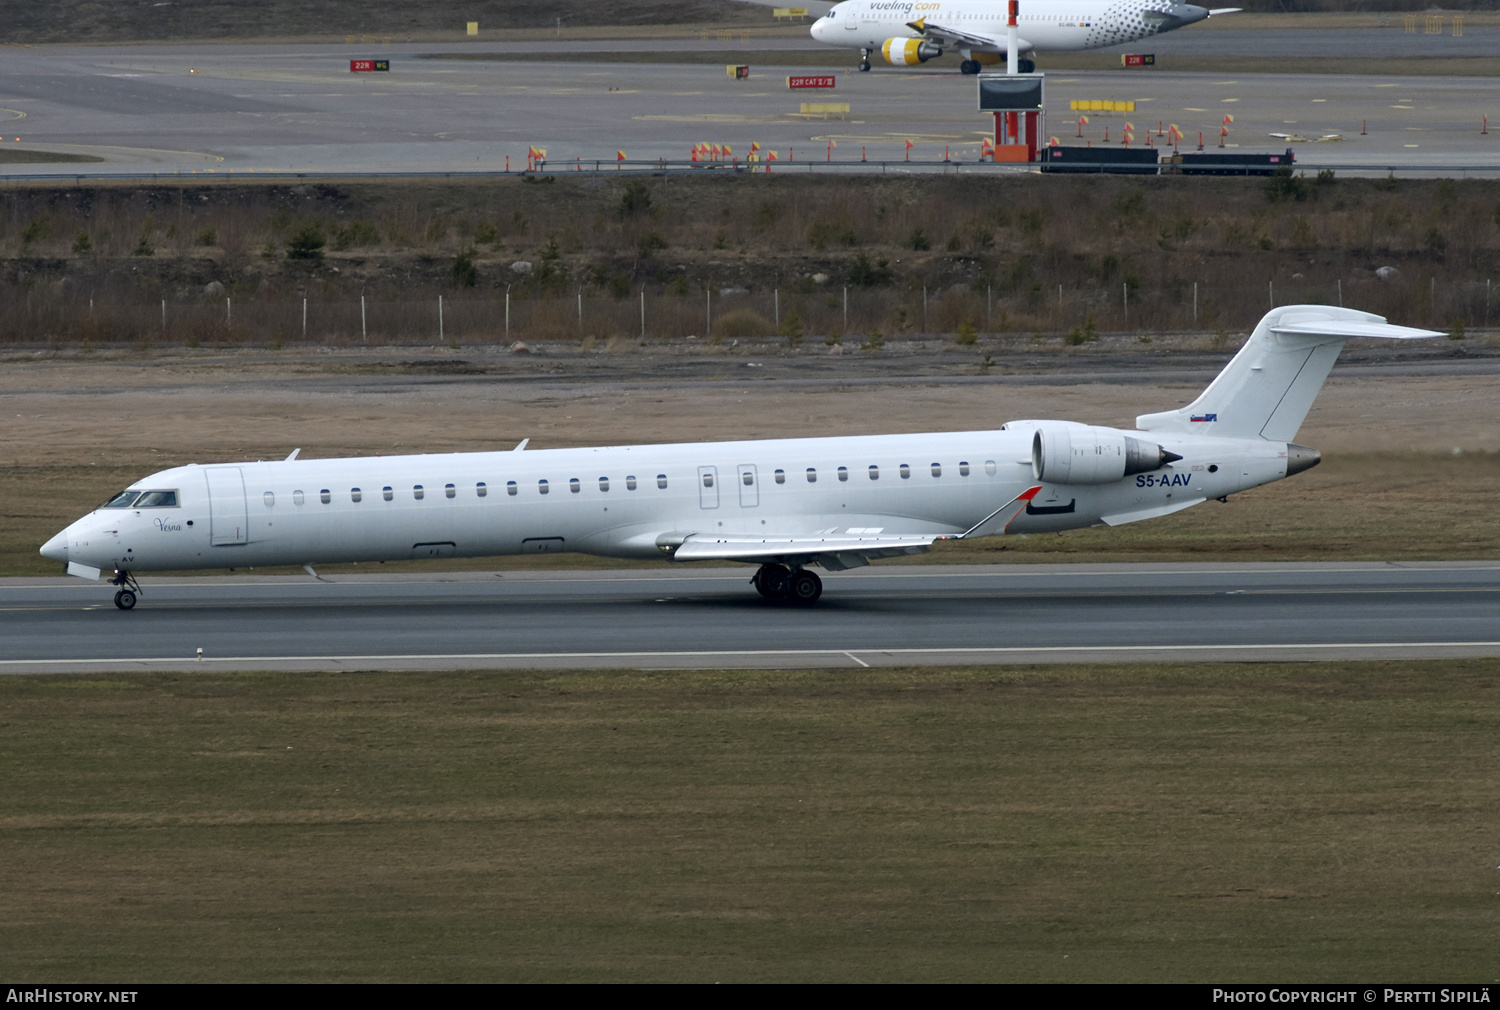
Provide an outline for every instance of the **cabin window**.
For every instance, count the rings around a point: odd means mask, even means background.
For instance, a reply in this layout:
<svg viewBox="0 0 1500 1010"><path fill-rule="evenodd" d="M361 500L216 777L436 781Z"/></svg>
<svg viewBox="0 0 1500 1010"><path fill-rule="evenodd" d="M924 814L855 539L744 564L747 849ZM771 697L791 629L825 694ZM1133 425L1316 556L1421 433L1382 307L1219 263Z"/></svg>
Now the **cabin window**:
<svg viewBox="0 0 1500 1010"><path fill-rule="evenodd" d="M275 502L275 496L273 492L268 491L263 494L264 505L268 508L273 507Z"/></svg>
<svg viewBox="0 0 1500 1010"><path fill-rule="evenodd" d="M538 481L538 487L539 493L544 495L549 493L549 483L545 478Z"/></svg>
<svg viewBox="0 0 1500 1010"><path fill-rule="evenodd" d="M870 480L874 481L879 479L879 470L877 465L871 465L868 470Z"/></svg>
<svg viewBox="0 0 1500 1010"><path fill-rule="evenodd" d="M837 468L838 481L843 482L847 482L848 478L848 469L844 465Z"/></svg>
<svg viewBox="0 0 1500 1010"><path fill-rule="evenodd" d="M712 488L714 485L714 478L712 473L702 473L702 483L705 488Z"/></svg>
<svg viewBox="0 0 1500 1010"><path fill-rule="evenodd" d="M902 480L911 478L911 467L907 464L901 464L899 468L899 474Z"/></svg>
<svg viewBox="0 0 1500 1010"><path fill-rule="evenodd" d="M997 466L995 460L987 460L985 463L985 471L988 476L994 476L997 471Z"/></svg>
<svg viewBox="0 0 1500 1010"><path fill-rule="evenodd" d="M609 492L610 483L608 478L601 476L598 480L600 492Z"/></svg>
<svg viewBox="0 0 1500 1010"><path fill-rule="evenodd" d="M935 462L931 464L931 475L935 478L940 478L942 474L942 466L938 463Z"/></svg>
<svg viewBox="0 0 1500 1010"><path fill-rule="evenodd" d="M781 468L774 471L775 484L785 484L785 472Z"/></svg>
<svg viewBox="0 0 1500 1010"><path fill-rule="evenodd" d="M356 487L351 489L351 500L354 502L360 502L362 499L362 493L361 489Z"/></svg>
<svg viewBox="0 0 1500 1010"><path fill-rule="evenodd" d="M960 461L959 466L959 474L961 477L965 477L969 476L970 470L969 463L966 461Z"/></svg>
<svg viewBox="0 0 1500 1010"><path fill-rule="evenodd" d="M139 491L127 491L119 494L113 498L102 507L106 508L127 508L131 506L139 495Z"/></svg>
<svg viewBox="0 0 1500 1010"><path fill-rule="evenodd" d="M425 492L422 485L414 485L413 490L413 497L417 500L421 500L425 497Z"/></svg>
<svg viewBox="0 0 1500 1010"><path fill-rule="evenodd" d="M664 474L658 474L657 479L657 485L659 489L665 489L668 487L667 476Z"/></svg>
<svg viewBox="0 0 1500 1010"><path fill-rule="evenodd" d="M478 482L476 485L476 496L482 498L487 496L487 486L485 482Z"/></svg>
<svg viewBox="0 0 1500 1010"><path fill-rule="evenodd" d="M394 495L392 486L386 486L382 488L382 496L385 501L392 501Z"/></svg>
<svg viewBox="0 0 1500 1010"><path fill-rule="evenodd" d="M626 480L626 490L633 491L637 489L637 478L633 475L627 475Z"/></svg>
<svg viewBox="0 0 1500 1010"><path fill-rule="evenodd" d="M517 481L507 481L507 494L510 496L516 496L518 493Z"/></svg>
<svg viewBox="0 0 1500 1010"><path fill-rule="evenodd" d="M456 498L456 486L450 483L445 485L445 496L450 499Z"/></svg>
<svg viewBox="0 0 1500 1010"><path fill-rule="evenodd" d="M300 490L294 490L292 497L294 505L300 506L304 504L304 492Z"/></svg>
<svg viewBox="0 0 1500 1010"><path fill-rule="evenodd" d="M806 472L806 476L808 483L815 483L817 479L816 468L808 468Z"/></svg>
<svg viewBox="0 0 1500 1010"><path fill-rule="evenodd" d="M328 504L331 502L331 491L328 489L322 489L319 494L321 503Z"/></svg>
<svg viewBox="0 0 1500 1010"><path fill-rule="evenodd" d="M751 486L754 482L754 477L753 472L747 470L742 473L742 483L746 486Z"/></svg>
<svg viewBox="0 0 1500 1010"><path fill-rule="evenodd" d="M580 493L581 487L580 480L577 478L571 478L569 481L569 489L571 493Z"/></svg>

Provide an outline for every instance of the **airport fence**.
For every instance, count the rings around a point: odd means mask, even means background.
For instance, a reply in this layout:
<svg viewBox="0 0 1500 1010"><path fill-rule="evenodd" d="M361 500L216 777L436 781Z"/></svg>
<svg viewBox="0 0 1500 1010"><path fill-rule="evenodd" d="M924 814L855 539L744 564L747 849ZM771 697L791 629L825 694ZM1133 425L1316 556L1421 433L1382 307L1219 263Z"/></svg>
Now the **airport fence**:
<svg viewBox="0 0 1500 1010"><path fill-rule="evenodd" d="M1318 283L1217 286L1188 282L1149 287L1128 281L1084 286L1038 282L1002 288L992 285L858 287L833 283L764 289L722 288L693 291L647 286L619 296L583 288L522 297L495 291L454 292L423 299L348 298L236 299L231 296L157 298L54 290L12 293L9 311L0 316L0 343L55 342L286 345L484 344L538 341L701 338L713 341L782 337L794 343L800 340L871 342L891 336L967 339L978 334L1015 333L1055 334L1081 341L1098 332L1242 331L1272 306L1304 303L1346 305L1385 315L1402 323L1436 328L1487 327L1499 312L1490 280L1441 283L1435 278L1334 280Z"/></svg>

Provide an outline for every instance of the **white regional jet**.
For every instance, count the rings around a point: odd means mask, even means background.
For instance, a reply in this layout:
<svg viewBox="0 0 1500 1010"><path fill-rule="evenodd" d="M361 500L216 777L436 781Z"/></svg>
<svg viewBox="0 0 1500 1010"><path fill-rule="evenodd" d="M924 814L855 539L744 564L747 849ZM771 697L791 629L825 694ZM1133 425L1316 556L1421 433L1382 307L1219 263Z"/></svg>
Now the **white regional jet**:
<svg viewBox="0 0 1500 1010"><path fill-rule="evenodd" d="M1291 442L1348 337L1433 338L1437 332L1390 325L1380 316L1342 308L1303 305L1277 308L1264 317L1242 349L1198 398L1185 408L1137 416L1135 431L1052 420L1013 420L997 430L523 451L377 457L287 460L182 466L149 475L49 540L40 553L93 580L110 569L118 608L136 605L137 572L298 564L328 563L573 551L615 557L758 564L752 583L763 597L807 605L819 599L823 585L811 566L839 572L882 558L926 552L935 540L1118 525L1158 517L1298 473L1319 463L1318 451Z"/></svg>
<svg viewBox="0 0 1500 1010"><path fill-rule="evenodd" d="M878 51L893 66L916 66L955 48L962 55L961 72L976 75L983 65L1003 63L1007 52L1008 3L1004 0L843 0L810 27L811 37L823 43L862 50L860 70L869 71L871 53ZM1018 52L1088 50L1132 42L1189 25L1217 14L1235 13L1239 8L1210 9L1166 0L1025 0L1017 20ZM1032 60L1020 59L1018 70L1023 73L1034 72Z"/></svg>

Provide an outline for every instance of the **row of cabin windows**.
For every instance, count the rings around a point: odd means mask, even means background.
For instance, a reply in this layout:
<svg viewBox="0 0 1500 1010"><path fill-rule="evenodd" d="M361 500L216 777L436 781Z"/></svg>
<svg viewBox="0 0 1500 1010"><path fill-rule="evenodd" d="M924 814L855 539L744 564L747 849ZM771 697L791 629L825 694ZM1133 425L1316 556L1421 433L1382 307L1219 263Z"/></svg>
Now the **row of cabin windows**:
<svg viewBox="0 0 1500 1010"><path fill-rule="evenodd" d="M484 482L477 482L474 489L476 497L483 498L488 496L488 485ZM415 500L424 500L427 488L419 484L412 487L412 495ZM331 489L321 489L318 493L321 504L330 504L333 496ZM381 490L382 500L391 501L395 498L395 488L385 485ZM446 498L452 499L457 497L457 486L450 483L444 485L443 492ZM625 478L625 489L633 491L639 487L637 476L631 475ZM292 503L299 506L304 504L306 496L302 490L293 490ZM517 481L508 481L505 489L509 496L518 496L519 490ZM275 507L275 492L265 491L263 497L265 507ZM349 491L351 501L360 502L363 498L363 490L357 486ZM599 491L608 492L610 488L610 478L599 477ZM574 478L569 481L569 488L574 494L581 491L580 479ZM657 477L657 488L666 489L669 483L666 475L660 473ZM543 479L538 482L539 494L549 494L550 483Z"/></svg>
<svg viewBox="0 0 1500 1010"><path fill-rule="evenodd" d="M908 464L900 464L896 469L900 479L911 479L912 467ZM958 472L961 477L970 476L971 468L969 461L959 461ZM880 466L871 464L867 470L868 478L873 481L880 479ZM941 464L935 462L929 465L932 478L941 478L943 469ZM837 480L847 482L849 478L849 468L841 466L836 469ZM995 461L989 460L984 463L986 475L993 476L997 473L997 466ZM818 476L816 468L809 467L805 475L808 483L816 483ZM774 470L774 479L777 484L785 484L786 475L782 469ZM747 472L742 475L743 482L748 486L753 483L753 474ZM710 486L711 477L705 473L705 485Z"/></svg>
<svg viewBox="0 0 1500 1010"><path fill-rule="evenodd" d="M901 464L896 468L900 479L911 479L912 467L908 464ZM426 492L424 485L412 485L412 495L415 500L424 500ZM475 484L475 495L480 498L488 497L488 486L484 481ZM577 477L567 481L570 493L581 493L582 482ZM849 480L849 467L839 466L836 471L837 479L843 483ZM636 475L628 475L625 479L626 490L634 491L639 487ZM444 496L453 500L457 495L456 485L450 483L443 486ZM395 494L394 487L385 486L380 491L384 501L393 501ZM958 476L968 477L971 469L969 461L959 461ZM608 492L611 486L610 477L600 477L597 482L600 492ZM323 489L318 492L321 504L331 504L332 490ZM809 467L804 474L808 483L817 483L818 475L816 468ZM520 490L516 481L507 481L506 492L509 496L517 496ZM871 481L880 479L879 465L870 465L866 471ZM550 481L541 478L538 482L538 492L543 495L550 493ZM299 506L305 503L304 491L296 490L292 492L292 502ZM350 499L355 503L363 500L362 488L350 488ZM786 484L786 471L777 468L774 472L775 484ZM701 477L704 487L714 487L714 475L710 472L704 472ZM740 477L746 486L754 485L754 472L746 470ZM265 507L273 507L275 503L275 492L267 491L263 495ZM931 477L938 478L942 477L942 465L935 462L930 465ZM992 476L998 471L995 461L989 460L984 463L986 474ZM664 489L668 488L668 478L664 473L656 477L657 488Z"/></svg>

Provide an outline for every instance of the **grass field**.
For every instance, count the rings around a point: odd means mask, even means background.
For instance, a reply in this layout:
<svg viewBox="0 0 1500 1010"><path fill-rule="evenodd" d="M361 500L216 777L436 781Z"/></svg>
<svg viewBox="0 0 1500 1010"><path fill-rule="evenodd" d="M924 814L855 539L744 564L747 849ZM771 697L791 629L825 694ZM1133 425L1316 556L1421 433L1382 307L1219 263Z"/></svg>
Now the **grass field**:
<svg viewBox="0 0 1500 1010"><path fill-rule="evenodd" d="M569 980L574 981L1494 981L1500 718L1494 660L1420 663L758 673L548 673L140 675L0 678L4 791L0 793L0 975L19 981Z"/></svg>

